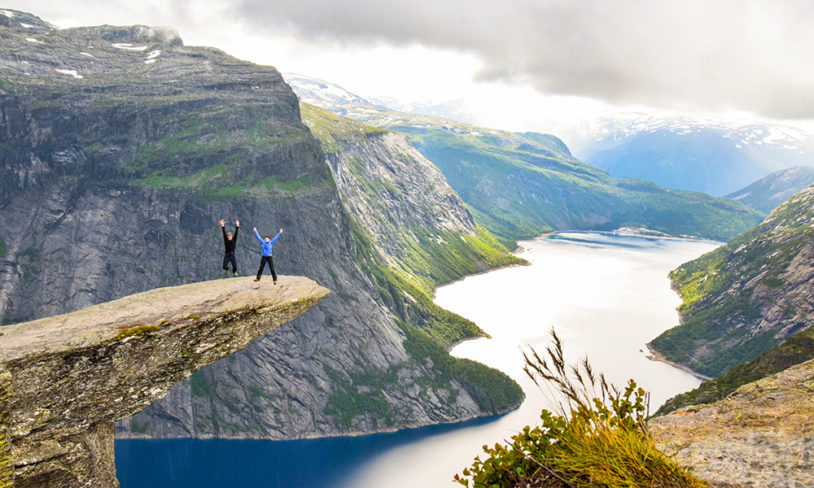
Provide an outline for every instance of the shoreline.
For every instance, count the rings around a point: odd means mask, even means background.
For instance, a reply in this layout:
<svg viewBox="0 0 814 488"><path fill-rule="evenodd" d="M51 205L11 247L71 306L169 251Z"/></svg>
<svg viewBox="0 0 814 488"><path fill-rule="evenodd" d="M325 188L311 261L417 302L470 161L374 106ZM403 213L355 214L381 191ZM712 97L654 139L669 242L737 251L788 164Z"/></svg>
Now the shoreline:
<svg viewBox="0 0 814 488"><path fill-rule="evenodd" d="M523 260L523 263L513 263L499 266L470 274L467 274L456 279L439 285L434 288L430 298L434 302L436 298L437 289L458 283L468 278L486 274L495 271L517 267L532 266L530 262ZM473 339L478 337L474 337L472 338L462 339L464 340ZM513 253L512 253L513 256L520 257ZM518 249L522 249L519 246Z"/></svg>
<svg viewBox="0 0 814 488"><path fill-rule="evenodd" d="M451 343L446 349L448 353L452 351L457 346L466 342L482 339L491 339L492 337L491 335L481 330L476 336L465 337Z"/></svg>
<svg viewBox="0 0 814 488"><path fill-rule="evenodd" d="M114 432L114 440L150 440L154 441L173 440L259 440L285 442L308 440L330 439L344 437L357 437L381 434L396 434L408 430L416 430L425 428L458 426L466 429L465 423L470 422L485 421L492 418L496 419L517 410L525 400L526 396L524 391L521 401L495 413L485 413L481 415L475 415L462 418L426 424L408 424L397 428L393 427L374 431L356 431L352 432L320 434L289 438L278 438L267 436L232 436L228 435L208 436L162 437L154 437L143 434L134 434L126 431L124 437Z"/></svg>
<svg viewBox="0 0 814 488"><path fill-rule="evenodd" d="M686 366L668 359L662 354L653 348L649 342L646 344L649 354L645 357L648 359L654 361L662 362L684 371L703 381L708 381L714 379L714 378L706 376L697 372Z"/></svg>

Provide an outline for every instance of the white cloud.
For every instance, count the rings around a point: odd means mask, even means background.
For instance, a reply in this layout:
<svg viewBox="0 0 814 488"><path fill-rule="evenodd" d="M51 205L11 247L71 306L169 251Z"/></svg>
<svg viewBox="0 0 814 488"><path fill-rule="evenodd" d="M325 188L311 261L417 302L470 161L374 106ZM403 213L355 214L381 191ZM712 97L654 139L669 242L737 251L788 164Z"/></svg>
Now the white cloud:
<svg viewBox="0 0 814 488"><path fill-rule="evenodd" d="M510 122L533 116L532 106L546 110L546 118L569 117L610 106L634 106L694 112L738 111L773 117L814 118L814 64L809 61L814 39L814 4L806 1L698 0L671 2L652 0L507 0L499 3L492 0L399 1L385 0L300 0L296 1L262 0L147 0L137 3L114 0L92 5L77 0L12 0L10 7L30 11L59 26L111 24L143 24L174 27L188 45L212 45L240 58L278 67L282 71L299 72L332 81L365 96L391 96L409 102L467 99L471 107L490 107L490 117L501 116ZM519 107L521 117L500 108L518 105L523 96L537 100Z"/></svg>
<svg viewBox="0 0 814 488"><path fill-rule="evenodd" d="M814 117L814 64L809 61L814 40L814 4L805 0L766 2L751 0L686 0L681 2L584 0L517 0L498 2L487 0L461 0L400 2L376 0L319 1L243 0L240 10L247 22L268 28L295 29L300 35L362 44L381 40L400 46L415 42L446 49L457 49L475 55L484 63L477 79L488 81L526 82L547 94L587 96L613 103L642 104L673 108L746 110L772 116L789 117Z"/></svg>

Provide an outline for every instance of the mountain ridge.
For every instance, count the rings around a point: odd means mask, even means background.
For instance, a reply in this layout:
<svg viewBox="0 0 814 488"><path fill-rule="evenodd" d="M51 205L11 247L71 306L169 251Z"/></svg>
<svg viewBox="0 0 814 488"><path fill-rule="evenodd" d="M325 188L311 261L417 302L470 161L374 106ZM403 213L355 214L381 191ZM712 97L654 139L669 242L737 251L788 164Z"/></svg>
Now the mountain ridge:
<svg viewBox="0 0 814 488"><path fill-rule="evenodd" d="M755 121L746 123L699 117L633 113L607 117L592 122L578 142L579 153L584 160L608 171L616 177L634 177L645 178L673 189L701 191L717 196L729 194L772 172L799 165L814 166L814 132L777 123Z"/></svg>
<svg viewBox="0 0 814 488"><path fill-rule="evenodd" d="M761 214L748 207L696 193L672 191L643 180L615 180L604 170L579 162L560 139L551 135L531 133L520 134L479 127L437 117L396 112L380 106L347 101L348 97L328 98L309 92L324 82L319 81L297 87L301 76L291 82L301 98L314 101L328 100L330 104L326 109L369 125L404 133L426 158L435 163L481 224L508 244L514 240L533 237L552 230L582 229L611 230L620 227L645 227L675 235L693 235L721 240L730 238L758 223Z"/></svg>
<svg viewBox="0 0 814 488"><path fill-rule="evenodd" d="M792 196L814 182L814 167L798 166L787 169L776 171L760 179L741 189L726 196L727 198L742 202L760 211L768 214L775 208L787 200Z"/></svg>

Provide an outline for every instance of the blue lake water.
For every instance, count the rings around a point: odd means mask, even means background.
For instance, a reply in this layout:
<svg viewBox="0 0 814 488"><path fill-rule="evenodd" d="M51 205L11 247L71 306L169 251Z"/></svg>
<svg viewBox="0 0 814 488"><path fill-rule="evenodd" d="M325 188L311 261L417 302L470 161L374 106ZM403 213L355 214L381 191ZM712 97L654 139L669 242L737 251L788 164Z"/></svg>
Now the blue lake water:
<svg viewBox="0 0 814 488"><path fill-rule="evenodd" d="M541 409L557 405L550 392L538 390L522 373L521 349L530 346L542 349L549 343L548 330L553 326L564 341L566 355L572 362L585 356L612 381L622 385L631 377L651 392L651 403L654 408L673 394L696 387L700 380L685 372L647 358L645 343L679 322L676 310L681 301L671 289L667 273L680 264L715 248L719 243L627 236L603 233L563 233L522 243L520 255L532 265L509 268L475 276L438 289L435 302L474 321L492 337L465 342L453 348L453 355L477 360L506 372L520 383L528 397L520 408L504 416L451 425L366 436L294 441L239 440L116 440L117 475L123 488L196 487L351 487L426 488L452 486L451 477L472 462L483 444L498 442L509 437L525 425L537 423Z"/></svg>

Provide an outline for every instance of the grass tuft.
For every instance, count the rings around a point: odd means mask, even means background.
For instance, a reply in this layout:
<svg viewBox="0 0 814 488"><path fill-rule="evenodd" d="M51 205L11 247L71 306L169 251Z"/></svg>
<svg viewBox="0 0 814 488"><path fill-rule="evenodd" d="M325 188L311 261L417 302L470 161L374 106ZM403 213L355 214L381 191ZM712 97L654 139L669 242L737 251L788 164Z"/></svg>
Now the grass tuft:
<svg viewBox="0 0 814 488"><path fill-rule="evenodd" d="M558 413L543 409L541 416L542 425L533 428L528 425L507 443L483 448L488 457L483 460L476 458L472 466L463 470L463 476L455 474L454 480L465 486L484 487L609 487L693 488L709 486L678 465L675 461L658 451L647 430L646 423L649 395L631 379L623 390L608 383L602 373L596 374L586 358L571 367L565 362L560 339L552 329L552 343L542 355L533 349L524 354L526 374L542 389L546 389L558 398Z"/></svg>

